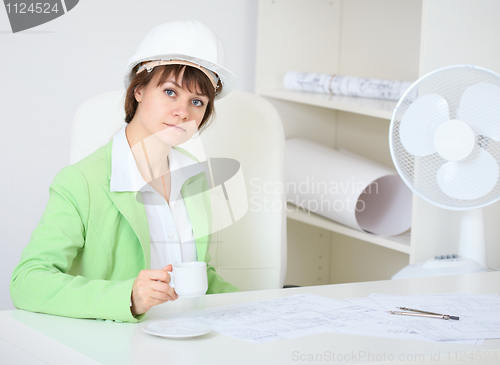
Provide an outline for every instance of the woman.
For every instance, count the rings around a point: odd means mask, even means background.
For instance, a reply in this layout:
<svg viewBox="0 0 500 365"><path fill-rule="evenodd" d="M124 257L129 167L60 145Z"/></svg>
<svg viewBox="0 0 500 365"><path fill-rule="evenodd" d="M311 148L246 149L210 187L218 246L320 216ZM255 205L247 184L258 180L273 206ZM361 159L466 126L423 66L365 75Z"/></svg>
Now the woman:
<svg viewBox="0 0 500 365"><path fill-rule="evenodd" d="M109 143L79 162L60 170L50 187L50 197L45 211L12 276L11 295L15 306L21 309L80 318L97 318L136 322L154 305L177 299L176 291L169 286L171 265L174 261L209 261L210 203L206 178L193 156L176 146L185 142L197 131L206 128L213 111L214 100L227 95L234 85L235 77L220 65L224 55L221 42L209 28L198 22L172 22L158 26L148 34L129 63L125 77L127 89L125 104L127 126L122 128ZM211 265L207 265L208 293L230 292L239 290L222 279Z"/></svg>

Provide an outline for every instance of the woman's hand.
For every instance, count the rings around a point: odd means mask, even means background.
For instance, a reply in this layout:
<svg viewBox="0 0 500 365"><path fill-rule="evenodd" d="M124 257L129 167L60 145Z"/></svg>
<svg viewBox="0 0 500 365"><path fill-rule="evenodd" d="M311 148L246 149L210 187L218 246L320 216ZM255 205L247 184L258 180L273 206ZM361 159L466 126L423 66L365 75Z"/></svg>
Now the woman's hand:
<svg viewBox="0 0 500 365"><path fill-rule="evenodd" d="M178 297L173 288L168 285L171 279L169 274L172 270L172 265L168 265L160 270L142 270L134 281L131 298L132 305L131 310L133 316L136 316L145 313L153 306L169 301L175 301Z"/></svg>

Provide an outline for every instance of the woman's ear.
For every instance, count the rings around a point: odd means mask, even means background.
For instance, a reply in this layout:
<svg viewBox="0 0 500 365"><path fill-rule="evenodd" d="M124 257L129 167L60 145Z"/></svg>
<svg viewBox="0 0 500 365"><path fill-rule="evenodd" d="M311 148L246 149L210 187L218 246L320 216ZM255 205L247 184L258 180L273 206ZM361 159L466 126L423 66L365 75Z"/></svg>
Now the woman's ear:
<svg viewBox="0 0 500 365"><path fill-rule="evenodd" d="M143 93L143 85L139 85L135 87L134 92L134 96L137 102L140 103L142 101Z"/></svg>

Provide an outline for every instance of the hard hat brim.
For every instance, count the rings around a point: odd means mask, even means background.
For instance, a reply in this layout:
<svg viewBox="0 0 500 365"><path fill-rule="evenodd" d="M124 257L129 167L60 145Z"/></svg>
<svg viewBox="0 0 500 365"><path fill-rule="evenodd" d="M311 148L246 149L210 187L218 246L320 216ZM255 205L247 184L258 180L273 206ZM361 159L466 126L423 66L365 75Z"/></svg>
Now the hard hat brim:
<svg viewBox="0 0 500 365"><path fill-rule="evenodd" d="M134 67L139 64L146 61L163 60L178 60L191 62L201 66L217 74L219 77L223 86L221 93L216 95L215 100L219 99L227 95L227 94L235 88L237 78L232 72L221 66L204 60L181 54L170 54L166 55L158 55L154 57L140 58L132 57L126 69L124 82L126 90L135 76L133 71Z"/></svg>

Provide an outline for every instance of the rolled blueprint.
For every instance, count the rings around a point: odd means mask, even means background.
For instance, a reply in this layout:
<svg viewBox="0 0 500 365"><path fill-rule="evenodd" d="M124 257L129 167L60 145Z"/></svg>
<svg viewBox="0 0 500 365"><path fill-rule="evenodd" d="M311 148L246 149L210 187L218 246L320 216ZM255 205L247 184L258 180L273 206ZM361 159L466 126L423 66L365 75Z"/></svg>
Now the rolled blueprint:
<svg viewBox="0 0 500 365"><path fill-rule="evenodd" d="M286 72L283 83L286 89L339 95L379 99L390 100L398 100L403 94L413 83L408 82L393 80L365 78L359 77L336 75L316 73L298 72Z"/></svg>
<svg viewBox="0 0 500 365"><path fill-rule="evenodd" d="M286 142L287 164L287 202L327 218L358 230L380 235L389 236L400 234L408 230L411 226L412 192L404 183L396 171L349 153L342 152L302 139L291 139Z"/></svg>

